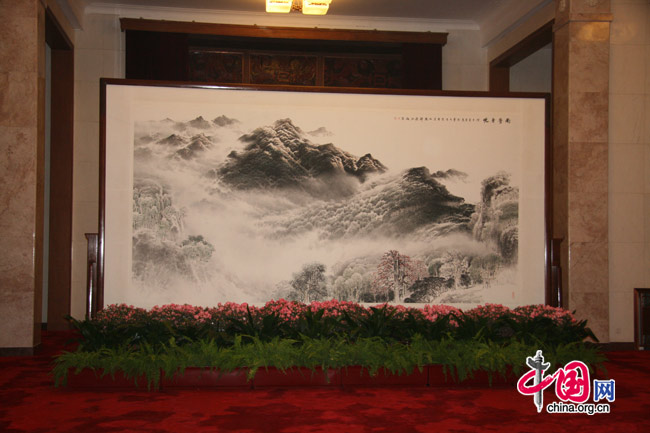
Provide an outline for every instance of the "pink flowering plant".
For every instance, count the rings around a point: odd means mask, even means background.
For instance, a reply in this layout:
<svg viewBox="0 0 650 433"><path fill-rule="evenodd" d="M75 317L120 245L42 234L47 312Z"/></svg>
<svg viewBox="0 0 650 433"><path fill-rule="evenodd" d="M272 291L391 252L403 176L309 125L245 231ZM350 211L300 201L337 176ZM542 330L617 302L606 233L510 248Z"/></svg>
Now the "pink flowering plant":
<svg viewBox="0 0 650 433"><path fill-rule="evenodd" d="M378 338L388 342L397 342L407 344L417 336L430 340L440 341L444 339L465 340L505 343L515 340L531 344L542 344L552 346L581 342L588 338L597 341L596 337L586 325L586 321L580 321L568 310L542 305L523 306L511 309L502 305L487 304L465 311L446 305L428 305L418 308L389 304L383 304L367 307L356 303L333 300L308 304L281 299L270 301L262 306L226 303L211 307L172 304L154 307L148 310L123 304L107 306L92 319L80 321L69 318L80 334L80 350L87 351L97 350L103 347L139 347L143 345L158 348L172 341L179 346L200 340L213 341L220 346L232 346L238 337L245 343L255 340L268 341L276 338L293 340L297 345L306 338L317 339L339 338L351 342L366 338Z"/></svg>
<svg viewBox="0 0 650 433"><path fill-rule="evenodd" d="M481 339L499 342L514 339L530 344L541 343L554 346L584 341L587 337L597 342L598 340L591 330L587 326L587 321L578 321L572 312L561 308L544 305L533 305L517 307L513 309L497 304L485 304L464 312L457 316L458 323L456 335L457 339Z"/></svg>

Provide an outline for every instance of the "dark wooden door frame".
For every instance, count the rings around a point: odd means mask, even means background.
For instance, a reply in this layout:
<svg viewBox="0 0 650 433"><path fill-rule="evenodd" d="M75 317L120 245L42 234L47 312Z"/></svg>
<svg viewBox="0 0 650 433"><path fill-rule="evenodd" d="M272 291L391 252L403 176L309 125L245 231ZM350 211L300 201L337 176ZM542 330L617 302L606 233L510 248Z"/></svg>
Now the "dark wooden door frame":
<svg viewBox="0 0 650 433"><path fill-rule="evenodd" d="M49 8L46 11L46 41L51 49L51 78L50 175L49 256L48 275L43 277L48 280L47 330L68 330L68 323L64 317L70 313L72 252L73 133L74 107L74 47Z"/></svg>
<svg viewBox="0 0 650 433"><path fill-rule="evenodd" d="M489 90L492 92L509 92L510 82L510 68L521 61L553 41L553 28L554 20L551 20L496 58L490 62L489 69Z"/></svg>

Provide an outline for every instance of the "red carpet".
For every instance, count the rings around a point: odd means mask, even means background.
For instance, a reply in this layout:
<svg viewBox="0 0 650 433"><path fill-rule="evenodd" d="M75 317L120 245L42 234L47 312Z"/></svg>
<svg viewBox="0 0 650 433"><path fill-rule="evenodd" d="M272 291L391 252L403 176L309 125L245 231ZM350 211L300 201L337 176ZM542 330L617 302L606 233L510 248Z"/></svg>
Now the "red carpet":
<svg viewBox="0 0 650 433"><path fill-rule="evenodd" d="M190 390L154 392L140 391L113 391L91 392L54 388L49 374L52 356L62 345L62 334L44 334L44 349L39 356L24 358L0 358L0 432L265 432L307 433L324 432L486 432L647 432L650 415L650 352L616 352L608 354L607 366L610 378L616 379L616 399L611 405L611 414L537 414L532 397L522 396L514 389L362 388L344 390L336 389L293 389L194 391ZM545 403L557 401L550 387L544 394Z"/></svg>

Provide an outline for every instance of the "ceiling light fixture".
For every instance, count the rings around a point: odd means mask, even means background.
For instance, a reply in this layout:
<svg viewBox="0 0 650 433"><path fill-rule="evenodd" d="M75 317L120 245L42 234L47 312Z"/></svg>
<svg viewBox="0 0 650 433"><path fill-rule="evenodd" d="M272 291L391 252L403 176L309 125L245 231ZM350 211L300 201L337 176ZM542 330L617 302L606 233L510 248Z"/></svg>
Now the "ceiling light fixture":
<svg viewBox="0 0 650 433"><path fill-rule="evenodd" d="M302 3L303 4L302 9L302 14L319 15L325 15L328 11L331 0L303 0Z"/></svg>
<svg viewBox="0 0 650 433"><path fill-rule="evenodd" d="M275 13L288 13L293 10L300 10L303 14L314 15L324 15L327 13L330 4L332 0L266 0L266 12Z"/></svg>
<svg viewBox="0 0 650 433"><path fill-rule="evenodd" d="M289 13L291 10L293 0L266 0L266 12L273 13Z"/></svg>

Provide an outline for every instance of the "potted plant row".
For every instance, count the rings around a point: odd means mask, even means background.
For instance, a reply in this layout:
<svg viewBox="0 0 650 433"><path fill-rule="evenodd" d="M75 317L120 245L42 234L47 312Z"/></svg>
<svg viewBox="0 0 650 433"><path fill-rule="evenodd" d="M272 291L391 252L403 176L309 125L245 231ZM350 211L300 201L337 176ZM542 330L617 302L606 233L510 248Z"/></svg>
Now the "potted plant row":
<svg viewBox="0 0 650 433"><path fill-rule="evenodd" d="M541 349L548 360L558 365L577 358L596 368L604 358L584 339L595 337L583 321L579 321L567 310L539 305L510 309L500 305L488 304L465 311L446 306L434 305L418 308L390 305L367 307L348 302L330 301L309 304L280 300L270 302L261 307L229 303L210 308L182 305L168 305L147 310L125 305L109 305L91 320L70 320L79 335L77 350L60 354L56 359L53 372L56 385L131 387L154 389L181 387L228 387L261 388L269 386L340 386L395 385L424 386L477 385L513 383L529 356Z"/></svg>
<svg viewBox="0 0 650 433"><path fill-rule="evenodd" d="M342 339L306 339L299 344L295 341L276 339L264 342L256 338L247 343L240 342L231 347L219 347L212 341L202 341L182 346L171 343L160 350L124 348L94 352L67 352L57 358L54 373L57 384L65 384L74 388L92 388L96 387L156 389L185 388L249 388L315 386L340 387L369 386L496 386L513 385L525 366L526 357L534 354L538 347L513 340L507 344L489 342L444 340L433 341L417 336L407 344L384 341L376 338L362 339L349 343ZM554 348L545 348L545 358L555 365L563 365L577 357L591 366L597 367L603 358L594 348L578 342Z"/></svg>

